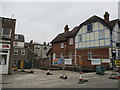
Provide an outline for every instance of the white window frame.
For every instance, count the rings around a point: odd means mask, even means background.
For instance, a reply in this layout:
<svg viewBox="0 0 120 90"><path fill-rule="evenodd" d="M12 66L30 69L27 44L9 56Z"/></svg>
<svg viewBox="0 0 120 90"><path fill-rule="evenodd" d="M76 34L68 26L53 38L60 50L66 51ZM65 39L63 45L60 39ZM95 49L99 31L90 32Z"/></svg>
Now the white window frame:
<svg viewBox="0 0 120 90"><path fill-rule="evenodd" d="M105 37L105 32L106 31L102 30L100 31L99 32L99 39L104 39Z"/></svg>
<svg viewBox="0 0 120 90"><path fill-rule="evenodd" d="M14 46L18 46L18 42L16 41L14 41Z"/></svg>
<svg viewBox="0 0 120 90"><path fill-rule="evenodd" d="M79 40L81 43L82 39L82 34L80 34L79 36Z"/></svg>
<svg viewBox="0 0 120 90"><path fill-rule="evenodd" d="M25 50L23 49L21 49L21 55L25 55Z"/></svg>
<svg viewBox="0 0 120 90"><path fill-rule="evenodd" d="M92 24L88 24L87 26L87 33L89 33L93 32L93 24L91 23ZM88 28L90 25L91 27L91 29Z"/></svg>
<svg viewBox="0 0 120 90"><path fill-rule="evenodd" d="M64 48L64 42L61 42L60 48Z"/></svg>
<svg viewBox="0 0 120 90"><path fill-rule="evenodd" d="M69 58L72 58L72 52L69 53Z"/></svg>
<svg viewBox="0 0 120 90"><path fill-rule="evenodd" d="M69 45L73 45L73 38L70 38L69 41Z"/></svg>
<svg viewBox="0 0 120 90"><path fill-rule="evenodd" d="M18 36L16 34L15 36L15 40L18 40Z"/></svg>
<svg viewBox="0 0 120 90"><path fill-rule="evenodd" d="M94 57L93 56L92 52L88 52L88 60L90 60Z"/></svg>
<svg viewBox="0 0 120 90"><path fill-rule="evenodd" d="M14 49L14 55L18 55L18 49ZM16 51L17 54L15 54Z"/></svg>
<svg viewBox="0 0 120 90"><path fill-rule="evenodd" d="M3 34L4 28L2 28L2 34L1 32L2 36L8 36L5 38L11 38L11 35L12 29L9 28L10 32L9 35L5 35Z"/></svg>
<svg viewBox="0 0 120 90"><path fill-rule="evenodd" d="M120 59L120 50L118 50L118 59Z"/></svg>

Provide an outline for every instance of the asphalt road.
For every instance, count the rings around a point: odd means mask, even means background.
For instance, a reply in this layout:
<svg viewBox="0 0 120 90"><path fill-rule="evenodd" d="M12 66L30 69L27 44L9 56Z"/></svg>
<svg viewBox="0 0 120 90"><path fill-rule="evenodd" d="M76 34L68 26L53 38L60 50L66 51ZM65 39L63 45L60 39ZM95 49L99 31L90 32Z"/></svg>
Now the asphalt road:
<svg viewBox="0 0 120 90"><path fill-rule="evenodd" d="M52 71L53 75L46 75L46 71L40 70L35 70L35 72L36 73L32 74L21 72L16 72L16 74L10 75L3 75L2 86L2 88L118 88L118 80L109 79L108 77L109 77L111 73L110 71L106 71L105 74L106 75L96 75L96 73L95 72L89 73L83 73L82 76L83 74L83 79L87 79L89 81L82 84L78 84L79 78L79 74L78 72L66 71L65 72L65 73L68 77L68 79L64 80L59 78L60 74L63 71Z"/></svg>

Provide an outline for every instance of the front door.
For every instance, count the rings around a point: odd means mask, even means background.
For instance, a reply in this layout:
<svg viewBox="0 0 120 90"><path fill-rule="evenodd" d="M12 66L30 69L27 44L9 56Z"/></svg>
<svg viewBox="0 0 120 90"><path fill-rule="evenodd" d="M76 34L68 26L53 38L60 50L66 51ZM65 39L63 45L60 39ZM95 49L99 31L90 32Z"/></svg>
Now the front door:
<svg viewBox="0 0 120 90"><path fill-rule="evenodd" d="M9 51L6 53L0 53L0 74L8 74L9 61Z"/></svg>

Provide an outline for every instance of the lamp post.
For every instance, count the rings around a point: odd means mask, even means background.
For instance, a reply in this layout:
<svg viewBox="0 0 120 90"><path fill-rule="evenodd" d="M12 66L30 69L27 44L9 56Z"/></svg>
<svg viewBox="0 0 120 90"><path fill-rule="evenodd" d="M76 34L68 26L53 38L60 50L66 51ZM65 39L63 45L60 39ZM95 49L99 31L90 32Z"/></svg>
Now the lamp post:
<svg viewBox="0 0 120 90"><path fill-rule="evenodd" d="M43 47L44 53L45 53L47 49L46 45L44 43L45 46ZM44 66L44 58L46 57L43 57L43 68Z"/></svg>

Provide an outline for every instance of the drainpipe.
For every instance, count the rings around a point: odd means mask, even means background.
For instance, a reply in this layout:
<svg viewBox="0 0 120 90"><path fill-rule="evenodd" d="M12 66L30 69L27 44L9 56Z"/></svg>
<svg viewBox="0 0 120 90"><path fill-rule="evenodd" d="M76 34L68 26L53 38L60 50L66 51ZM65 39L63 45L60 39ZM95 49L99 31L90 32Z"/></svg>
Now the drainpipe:
<svg viewBox="0 0 120 90"><path fill-rule="evenodd" d="M75 49L75 67L76 65L76 53L77 51Z"/></svg>

